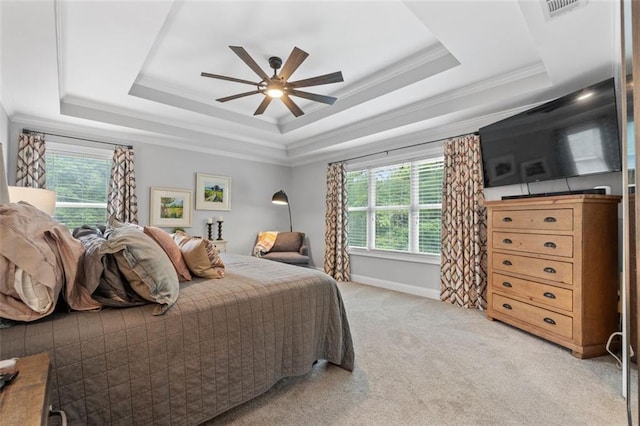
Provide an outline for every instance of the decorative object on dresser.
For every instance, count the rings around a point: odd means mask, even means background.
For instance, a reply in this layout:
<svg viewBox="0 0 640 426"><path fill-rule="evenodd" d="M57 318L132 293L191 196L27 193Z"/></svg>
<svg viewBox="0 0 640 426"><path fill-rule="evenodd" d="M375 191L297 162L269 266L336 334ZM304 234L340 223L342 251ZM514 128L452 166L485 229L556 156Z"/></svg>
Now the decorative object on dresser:
<svg viewBox="0 0 640 426"><path fill-rule="evenodd" d="M196 173L196 210L203 210L230 211L230 194L231 178L222 176L218 176L201 173Z"/></svg>
<svg viewBox="0 0 640 426"><path fill-rule="evenodd" d="M587 358L606 354L605 346L608 338L618 327L617 301L618 297L617 250L617 205L622 197L605 195L562 195L486 202L488 217L488 258L487 317L505 322L570 349L577 358Z"/></svg>

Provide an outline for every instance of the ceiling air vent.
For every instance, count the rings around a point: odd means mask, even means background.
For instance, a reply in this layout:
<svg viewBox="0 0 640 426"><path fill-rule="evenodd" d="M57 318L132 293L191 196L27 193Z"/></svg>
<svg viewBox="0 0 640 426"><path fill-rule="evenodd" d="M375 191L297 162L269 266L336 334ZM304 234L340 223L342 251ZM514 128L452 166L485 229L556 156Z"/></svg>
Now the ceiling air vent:
<svg viewBox="0 0 640 426"><path fill-rule="evenodd" d="M586 5L587 0L543 0L543 9L546 21L557 16L566 12Z"/></svg>

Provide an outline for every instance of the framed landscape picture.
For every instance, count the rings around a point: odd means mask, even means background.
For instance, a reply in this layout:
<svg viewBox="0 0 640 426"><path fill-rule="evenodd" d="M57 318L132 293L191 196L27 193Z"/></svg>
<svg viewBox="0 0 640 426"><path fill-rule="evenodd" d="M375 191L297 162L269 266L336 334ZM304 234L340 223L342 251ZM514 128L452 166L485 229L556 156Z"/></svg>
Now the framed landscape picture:
<svg viewBox="0 0 640 426"><path fill-rule="evenodd" d="M192 191L180 189L152 187L150 199L150 225L160 227L191 227L192 218Z"/></svg>
<svg viewBox="0 0 640 426"><path fill-rule="evenodd" d="M207 210L230 211L230 193L231 179L228 177L218 176L200 173L196 173L196 209L201 210Z"/></svg>

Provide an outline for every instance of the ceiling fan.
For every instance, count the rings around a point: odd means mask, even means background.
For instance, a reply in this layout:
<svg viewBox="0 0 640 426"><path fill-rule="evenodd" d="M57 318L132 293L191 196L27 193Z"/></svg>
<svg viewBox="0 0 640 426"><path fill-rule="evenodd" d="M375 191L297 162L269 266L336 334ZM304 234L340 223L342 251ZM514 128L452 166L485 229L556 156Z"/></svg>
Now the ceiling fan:
<svg viewBox="0 0 640 426"><path fill-rule="evenodd" d="M258 82L254 82L237 78L203 72L201 76L257 86L256 90L216 99L220 103L256 94L266 95L253 115L263 114L273 98L280 98L294 116L298 117L305 114L289 96L295 96L326 104L333 105L337 98L298 90L299 88L333 83L344 81L340 71L315 77L289 82L289 78L308 56L308 54L295 46L283 66L281 57L269 57L269 65L274 71L271 77L256 63L244 48L237 46L228 46L235 53L262 79ZM283 67L278 76L277 70Z"/></svg>

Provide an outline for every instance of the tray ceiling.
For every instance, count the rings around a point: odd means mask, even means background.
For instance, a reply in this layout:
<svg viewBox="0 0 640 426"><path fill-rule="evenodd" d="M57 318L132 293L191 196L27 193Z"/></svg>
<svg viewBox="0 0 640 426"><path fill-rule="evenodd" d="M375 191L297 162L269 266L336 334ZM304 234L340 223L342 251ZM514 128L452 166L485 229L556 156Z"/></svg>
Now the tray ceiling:
<svg viewBox="0 0 640 426"><path fill-rule="evenodd" d="M58 1L0 2L1 23L2 103L13 122L83 134L175 146L282 164L293 165L415 141L419 142L475 129L519 109L612 76L616 57L616 7L614 1L595 1L546 21L541 2L533 1L272 1ZM293 75L292 81L342 70L345 82L307 88L309 92L338 97L334 106L293 98L306 114L296 118L276 99L261 117L252 115L264 95L258 94L220 104L214 99L251 90L252 86L200 77L202 71L256 81L260 79L228 47L241 45L269 75L269 56L287 57L295 45L310 54Z"/></svg>

